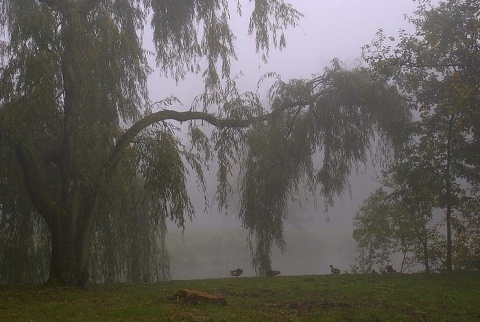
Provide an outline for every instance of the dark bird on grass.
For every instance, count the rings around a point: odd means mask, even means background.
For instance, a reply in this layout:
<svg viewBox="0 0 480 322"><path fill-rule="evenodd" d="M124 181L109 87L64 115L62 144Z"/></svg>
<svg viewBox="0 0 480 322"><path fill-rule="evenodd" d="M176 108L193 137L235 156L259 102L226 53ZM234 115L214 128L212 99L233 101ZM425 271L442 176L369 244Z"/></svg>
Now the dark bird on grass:
<svg viewBox="0 0 480 322"><path fill-rule="evenodd" d="M268 269L267 271L266 269L266 276L275 276L280 274L281 272L277 270Z"/></svg>
<svg viewBox="0 0 480 322"><path fill-rule="evenodd" d="M230 275L233 276L237 277L241 275L242 275L243 271L243 270L239 268L231 271L230 270Z"/></svg>
<svg viewBox="0 0 480 322"><path fill-rule="evenodd" d="M331 265L329 266L330 268L332 273L335 274L340 274L341 270L340 272L340 269L336 268Z"/></svg>

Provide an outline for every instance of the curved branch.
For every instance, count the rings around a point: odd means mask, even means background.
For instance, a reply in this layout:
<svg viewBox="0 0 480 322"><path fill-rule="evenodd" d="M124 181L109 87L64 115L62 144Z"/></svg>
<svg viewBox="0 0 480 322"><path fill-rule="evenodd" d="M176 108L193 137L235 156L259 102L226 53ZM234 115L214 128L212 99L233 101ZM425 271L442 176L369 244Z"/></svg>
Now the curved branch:
<svg viewBox="0 0 480 322"><path fill-rule="evenodd" d="M215 115L204 112L192 111L181 112L172 110L164 110L150 114L137 122L124 133L117 143L107 162L101 171L98 179L102 181L110 177L122 157L125 150L137 135L144 129L152 124L167 120L173 120L181 122L197 120L203 120L218 128L244 128L258 122L265 121L280 114L287 109L298 106L306 106L310 102L301 101L299 102L291 102L283 104L282 107L277 109L270 113L247 119L224 119L216 117Z"/></svg>
<svg viewBox="0 0 480 322"><path fill-rule="evenodd" d="M26 190L33 204L40 214L50 225L55 218L62 212L62 208L57 203L48 193L46 193L44 188L45 184L45 177L38 164L38 159L31 152L29 153L21 143L17 142L14 145L15 154L23 171Z"/></svg>

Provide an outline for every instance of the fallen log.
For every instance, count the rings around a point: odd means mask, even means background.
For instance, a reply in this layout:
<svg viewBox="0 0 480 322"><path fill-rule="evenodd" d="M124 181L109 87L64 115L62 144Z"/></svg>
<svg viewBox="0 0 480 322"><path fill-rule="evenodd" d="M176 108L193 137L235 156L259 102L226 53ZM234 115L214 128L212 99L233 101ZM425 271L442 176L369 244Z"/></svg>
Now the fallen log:
<svg viewBox="0 0 480 322"><path fill-rule="evenodd" d="M175 293L172 297L173 299L178 301L180 300L194 304L208 303L212 303L218 305L227 305L225 298L222 296L197 290L181 289Z"/></svg>

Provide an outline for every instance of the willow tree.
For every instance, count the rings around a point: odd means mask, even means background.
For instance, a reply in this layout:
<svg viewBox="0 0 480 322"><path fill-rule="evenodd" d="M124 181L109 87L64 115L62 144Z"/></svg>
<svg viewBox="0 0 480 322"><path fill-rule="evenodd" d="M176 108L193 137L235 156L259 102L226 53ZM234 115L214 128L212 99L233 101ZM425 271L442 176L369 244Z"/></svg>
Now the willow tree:
<svg viewBox="0 0 480 322"><path fill-rule="evenodd" d="M230 61L235 58L234 35L229 26L230 8L228 1L72 0L6 0L1 3L0 26L7 39L2 46L2 75L0 91L0 133L2 149L1 205L16 191L20 203L30 203L47 224L51 237L50 284L83 285L88 279L89 257L96 223L105 222L105 204L121 197L111 193L113 176L123 176L123 171L135 171L142 180L141 187L150 193L156 206L140 208L154 210L156 218L173 220L180 226L195 213L186 190L186 177L190 169L195 169L202 187L204 162L216 154L218 163L218 197L220 205L225 206L230 186L228 182L234 162L246 160L244 199L240 217L255 236L263 257L273 241L281 242L281 219L285 212L285 200L303 177L312 189L319 183L327 196L344 188L351 164L363 161L375 128L388 135L405 120L406 113L400 100L383 81L372 85L365 70L346 72L339 65L310 81L278 82L271 92L271 106L262 106L254 93L238 93L230 76ZM147 23L151 23L157 68L165 75L180 80L190 73L202 73L206 89L188 112L168 108L178 100L170 98L156 104L150 104L146 84L150 68L147 62L147 51L142 48L142 32ZM284 47L284 29L295 24L302 15L282 0L256 0L249 21L249 33L255 37L256 49L266 60L270 47ZM193 151L182 144L176 122L188 122ZM316 172L309 161L322 148L325 155L321 169ZM199 125L206 123L215 126L210 142ZM271 177L254 182L254 175L267 170ZM126 182L126 189L136 189L138 185ZM242 13L242 4L238 2L235 10ZM277 145L273 138L286 140ZM269 146L260 151L256 146ZM153 105L162 107L153 111ZM297 159L290 155L298 152Z"/></svg>
<svg viewBox="0 0 480 322"><path fill-rule="evenodd" d="M273 111L282 110L285 103L293 106L285 111L281 118L274 116L268 124L254 124L247 134L248 150L245 160L245 170L242 179L242 201L239 215L243 225L249 230L253 266L261 273L270 268L270 253L274 244L283 250L285 246L283 238L283 222L288 215L287 210L288 203L301 191L318 192L325 198L325 204L327 208L333 204L333 197L343 192L348 185L348 177L368 160L376 138L380 152L394 151L393 148L402 146L408 136L408 108L402 96L398 94L394 88L379 80L373 82L369 70L362 68L350 70L345 69L338 60L333 60L332 65L325 68L323 73L308 80L277 81L270 90L270 101Z"/></svg>

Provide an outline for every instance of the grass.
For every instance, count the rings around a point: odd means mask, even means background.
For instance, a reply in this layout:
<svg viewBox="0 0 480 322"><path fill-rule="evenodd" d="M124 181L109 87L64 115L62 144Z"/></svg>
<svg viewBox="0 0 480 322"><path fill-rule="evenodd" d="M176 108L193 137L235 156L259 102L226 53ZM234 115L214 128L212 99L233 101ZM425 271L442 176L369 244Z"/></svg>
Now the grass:
<svg viewBox="0 0 480 322"><path fill-rule="evenodd" d="M221 279L171 281L147 284L117 284L91 285L84 289L55 288L39 285L17 286L0 286L0 321L117 321L124 320L147 321L480 321L480 273L451 273L451 274L329 275L226 278ZM183 288L200 290L225 296L228 306L217 306L213 304L196 305L171 299L172 294Z"/></svg>

